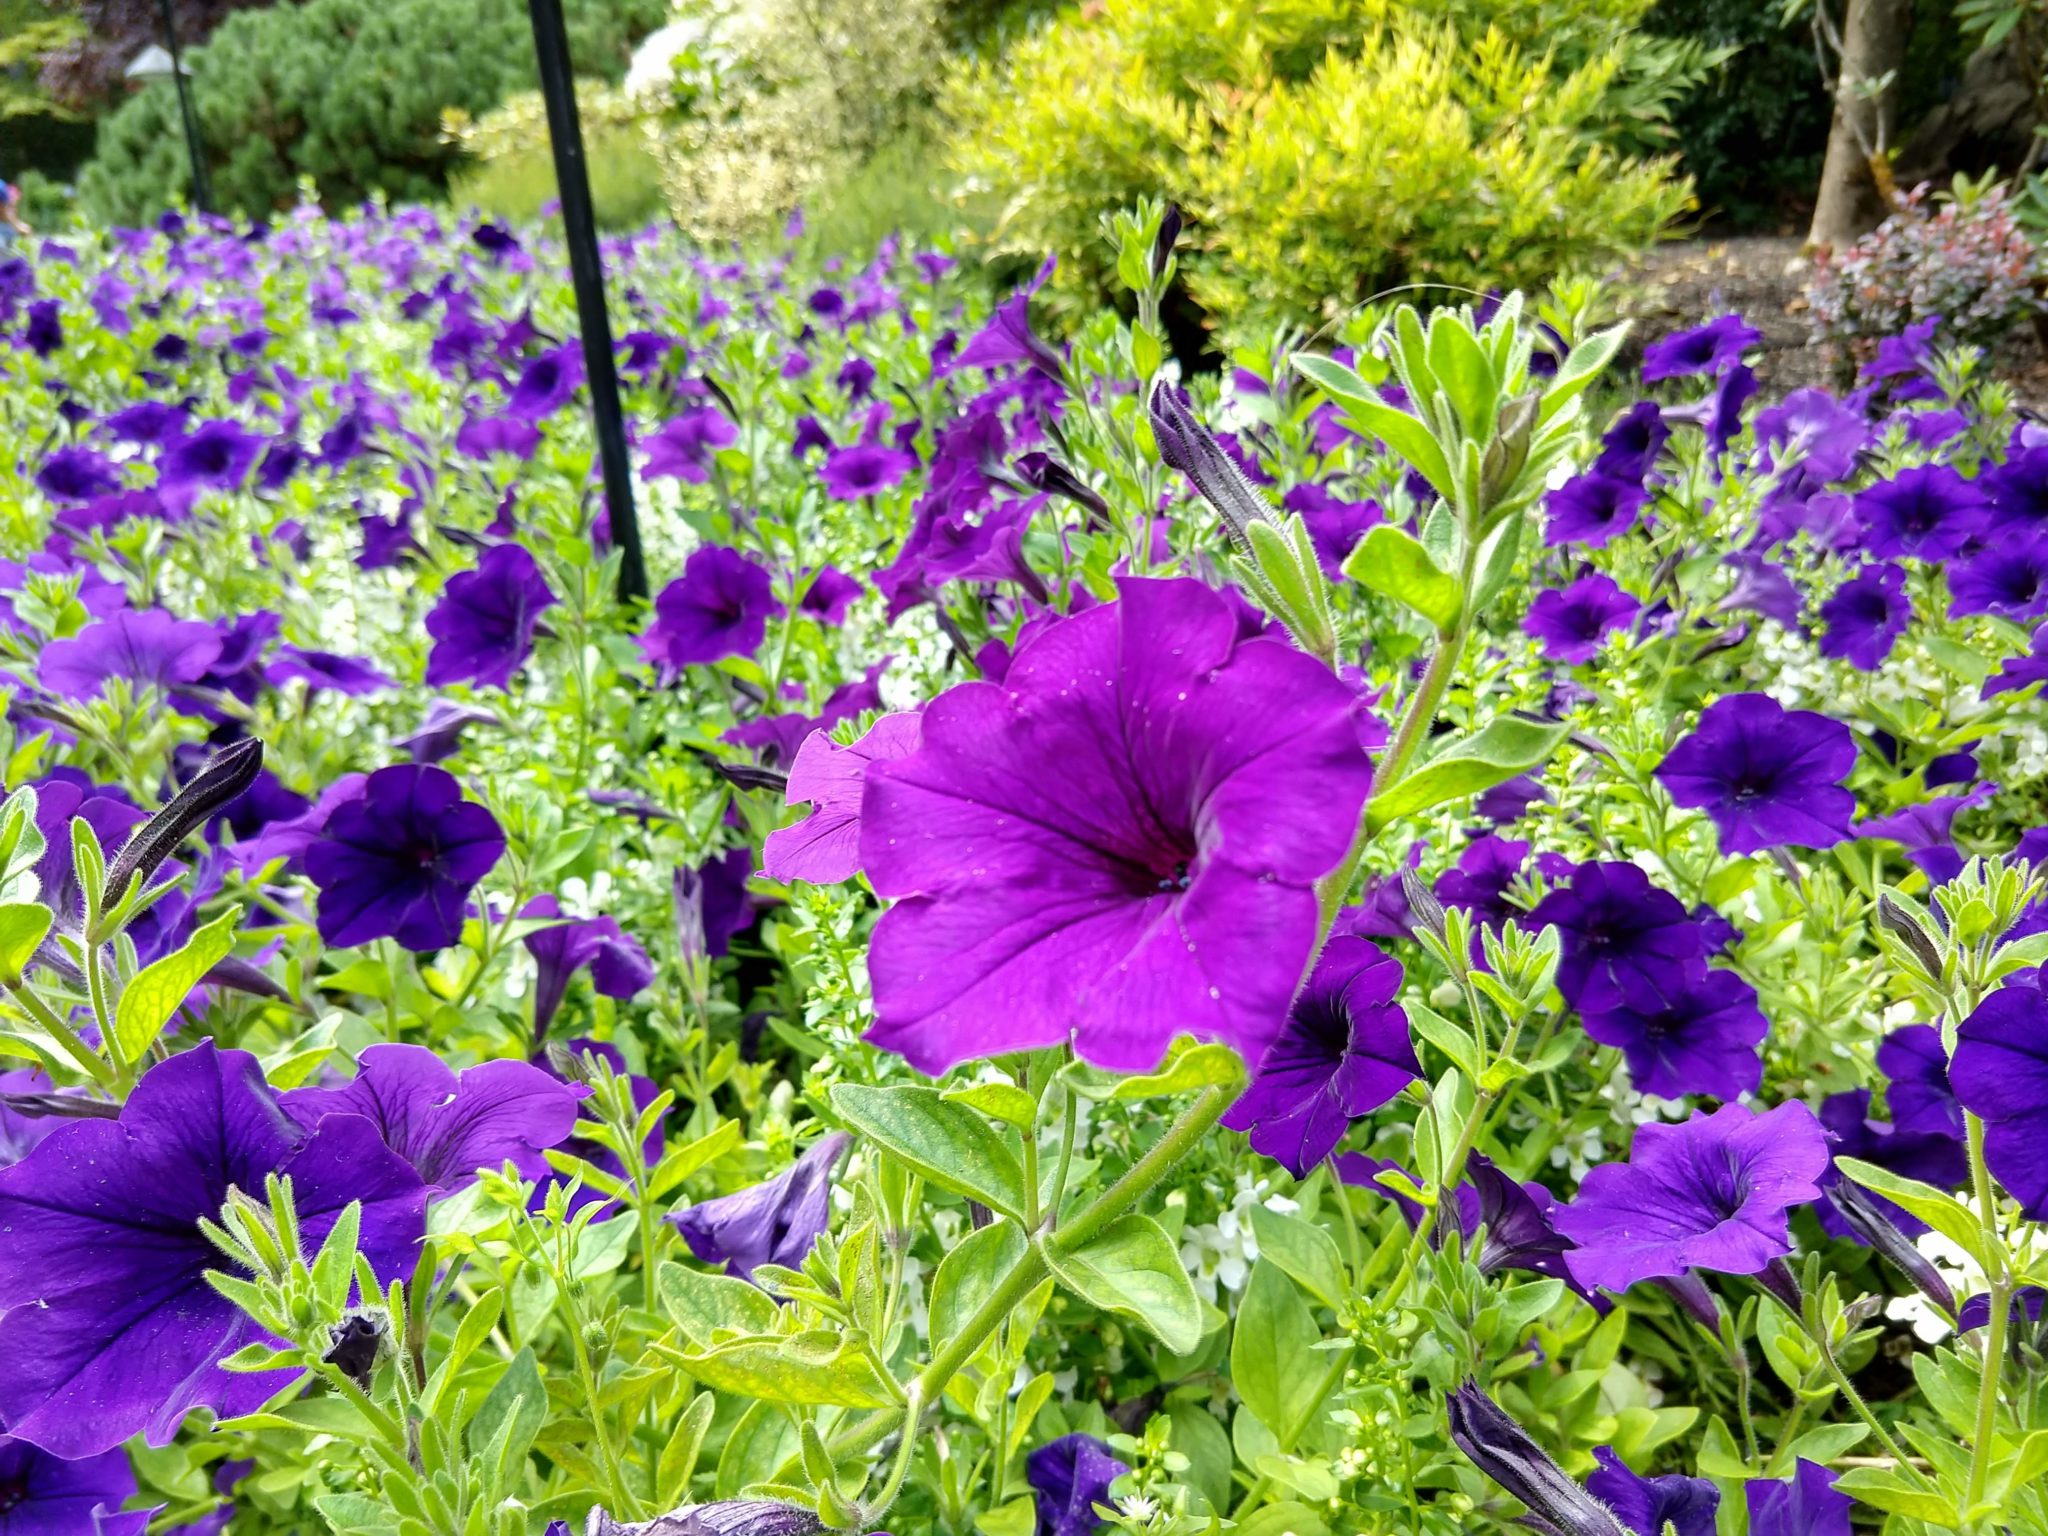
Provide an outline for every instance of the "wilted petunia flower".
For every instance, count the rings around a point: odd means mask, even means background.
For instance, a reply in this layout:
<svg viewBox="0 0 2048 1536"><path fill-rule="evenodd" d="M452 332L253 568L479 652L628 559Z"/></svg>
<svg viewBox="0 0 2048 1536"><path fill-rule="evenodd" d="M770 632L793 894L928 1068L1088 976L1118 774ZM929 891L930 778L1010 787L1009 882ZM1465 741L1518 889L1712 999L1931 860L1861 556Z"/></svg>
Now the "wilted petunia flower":
<svg viewBox="0 0 2048 1536"><path fill-rule="evenodd" d="M1592 572L1560 590L1547 590L1537 595L1523 622L1525 632L1542 643L1544 655L1550 660L1575 665L1590 661L1599 651L1608 633L1625 628L1640 610L1641 604L1604 573Z"/></svg>
<svg viewBox="0 0 2048 1536"><path fill-rule="evenodd" d="M811 732L799 749L790 770L785 799L790 806L809 802L812 810L802 821L769 833L763 846L763 873L774 880L829 884L851 878L860 869L859 848L861 802L870 763L896 759L915 751L920 741L920 717L913 712L882 716L856 743L840 746L823 730Z"/></svg>
<svg viewBox="0 0 2048 1536"><path fill-rule="evenodd" d="M1114 1456L1106 1443L1086 1434L1074 1432L1039 1447L1026 1458L1026 1480L1036 1496L1036 1536L1091 1536L1104 1525L1094 1506L1108 1503L1110 1485L1131 1470Z"/></svg>
<svg viewBox="0 0 2048 1536"><path fill-rule="evenodd" d="M1575 477L1548 493L1545 504L1547 516L1545 542L1552 546L1579 542L1598 549L1632 528L1649 495L1640 483L1622 480L1596 471Z"/></svg>
<svg viewBox="0 0 2048 1536"><path fill-rule="evenodd" d="M461 785L443 769L419 765L397 765L377 770L365 779L360 796L336 806L303 854L306 871L320 889L318 927L323 942L339 947L391 936L408 949L428 953L458 940L470 892L505 852L505 836L488 808L462 798Z"/></svg>
<svg viewBox="0 0 2048 1536"><path fill-rule="evenodd" d="M1736 1103L1678 1124L1646 1123L1637 1130L1629 1162L1600 1164L1585 1175L1577 1199L1557 1211L1557 1227L1579 1245L1566 1260L1581 1283L1621 1292L1643 1279L1681 1277L1694 1267L1733 1275L1754 1274L1791 1251L1789 1210L1817 1198L1830 1160L1825 1133L1809 1108L1795 1101L1760 1114Z"/></svg>
<svg viewBox="0 0 2048 1536"><path fill-rule="evenodd" d="M881 493L899 484L917 465L916 456L872 442L828 449L820 471L827 492L838 500L856 500Z"/></svg>
<svg viewBox="0 0 2048 1536"><path fill-rule="evenodd" d="M503 721L496 713L482 707L437 698L430 703L418 729L411 735L397 741L395 745L408 753L415 762L425 764L440 763L460 750L462 733L472 725L502 726Z"/></svg>
<svg viewBox="0 0 2048 1536"><path fill-rule="evenodd" d="M1733 971L1701 968L1686 971L1674 985L1638 988L1628 1001L1613 1007L1585 1011L1583 1021L1587 1035L1597 1043L1622 1049L1636 1090L1672 1099L1696 1094L1731 1100L1760 1086L1762 1065L1757 1049L1770 1030L1751 985Z"/></svg>
<svg viewBox="0 0 2048 1536"><path fill-rule="evenodd" d="M481 1170L495 1171L510 1160L524 1179L539 1180L550 1172L542 1151L563 1142L576 1122L579 1100L588 1094L521 1060L492 1060L465 1068L459 1076L429 1048L404 1044L379 1044L362 1050L356 1078L341 1089L298 1088L281 1095L284 1109L300 1126L316 1131L328 1115L357 1115L370 1121L390 1149L409 1163L436 1198L474 1184Z"/></svg>
<svg viewBox="0 0 2048 1536"><path fill-rule="evenodd" d="M1581 865L1566 884L1548 893L1531 912L1528 926L1534 931L1555 923L1560 930L1562 950L1556 983L1567 1004L1585 1011L1625 1007L1648 992L1654 994L1674 986L1705 960L1705 942L1700 928L1676 897L1652 884L1640 868L1630 863L1612 862Z"/></svg>
<svg viewBox="0 0 2048 1536"><path fill-rule="evenodd" d="M1846 660L1861 670L1873 671L1883 662L1912 619L1912 607L1906 592L1906 572L1894 563L1869 565L1820 606L1819 614L1826 628L1818 646L1823 656Z"/></svg>
<svg viewBox="0 0 2048 1536"><path fill-rule="evenodd" d="M825 1529L814 1509L777 1501L741 1499L725 1501L678 1510L644 1522L620 1523L601 1508L591 1510L580 1536L817 1536ZM567 1521L552 1521L543 1536L574 1536Z"/></svg>
<svg viewBox="0 0 2048 1536"><path fill-rule="evenodd" d="M1872 1092L1866 1088L1829 1094L1822 1102L1817 1116L1831 1139L1831 1158L1865 1161L1934 1187L1954 1189L1968 1178L1968 1164L1963 1139L1944 1128L1931 1131L1908 1131L1872 1118ZM1864 1240L1836 1209L1833 1200L1843 1181L1833 1168L1823 1182L1829 1196L1814 1208L1822 1227L1832 1236ZM1863 1197L1910 1237L1927 1232L1927 1225L1884 1198L1868 1193Z"/></svg>
<svg viewBox="0 0 2048 1536"><path fill-rule="evenodd" d="M1452 1203L1439 1206L1439 1219L1431 1233L1432 1244L1440 1247L1447 1230L1454 1230L1468 1242L1467 1254L1483 1276L1514 1269L1560 1279L1579 1290L1563 1256L1575 1245L1555 1227L1556 1197L1544 1184L1516 1180L1483 1154L1475 1152L1468 1157L1464 1178L1452 1191ZM1418 1226L1424 1208L1378 1181L1377 1174L1393 1170L1409 1177L1397 1164L1347 1152L1336 1157L1337 1172L1344 1182L1392 1199L1411 1228ZM1485 1240L1475 1253L1468 1244L1484 1228Z"/></svg>
<svg viewBox="0 0 2048 1536"><path fill-rule="evenodd" d="M119 677L136 686L165 690L199 681L214 664L223 648L220 633L211 624L177 619L160 609L122 610L87 626L72 637L44 645L38 661L38 681L50 692L79 701L99 696L107 679Z"/></svg>
<svg viewBox="0 0 2048 1536"><path fill-rule="evenodd" d="M709 663L731 655L753 655L765 638L767 621L777 612L770 576L761 566L734 549L706 545L693 552L686 563L683 576L668 584L655 599L653 621L639 643L666 683L686 665Z"/></svg>
<svg viewBox="0 0 2048 1536"><path fill-rule="evenodd" d="M757 1265L770 1264L798 1268L829 1221L829 1178L851 1141L846 1132L833 1132L815 1142L787 1170L761 1184L672 1212L666 1219L677 1228L700 1263L726 1265L729 1273L750 1280Z"/></svg>
<svg viewBox="0 0 2048 1536"><path fill-rule="evenodd" d="M423 677L428 686L441 687L458 681L504 688L530 655L539 614L558 601L530 552L518 543L504 543L487 550L475 569L449 579L440 600L425 618L424 628L435 640Z"/></svg>
<svg viewBox="0 0 2048 1536"><path fill-rule="evenodd" d="M999 305L985 326L968 342L955 359L955 367L973 367L987 370L1021 364L1056 382L1062 377L1062 363L1058 353L1032 331L1028 300L1052 270L1049 258L1032 283L1017 291Z"/></svg>
<svg viewBox="0 0 2048 1536"><path fill-rule="evenodd" d="M1257 1064L1251 1084L1221 1120L1228 1129L1249 1131L1252 1148L1278 1161L1300 1178L1335 1149L1352 1122L1389 1101L1420 1074L1404 1012L1395 1000L1402 982L1402 966L1365 939L1339 936L1327 942L1277 1038Z"/></svg>
<svg viewBox="0 0 2048 1536"><path fill-rule="evenodd" d="M1473 1464L1527 1507L1531 1525L1545 1536L1632 1536L1610 1509L1570 1478L1540 1446L1476 1384L1468 1380L1451 1394L1448 1405L1451 1439Z"/></svg>
<svg viewBox="0 0 2048 1536"><path fill-rule="evenodd" d="M1766 694L1724 696L1702 712L1696 728L1667 754L1655 773L1678 806L1705 809L1717 828L1723 854L1749 854L1788 844L1823 850L1849 838L1856 797L1841 784L1856 761L1856 744L1847 726L1815 712L1786 710Z"/></svg>
<svg viewBox="0 0 2048 1536"><path fill-rule="evenodd" d="M136 1479L126 1454L118 1448L73 1460L50 1454L27 1441L0 1436L0 1532L8 1536L77 1536L94 1531L95 1508L116 1509L136 1492Z"/></svg>
<svg viewBox="0 0 2048 1536"><path fill-rule="evenodd" d="M1824 1465L1800 1457L1791 1480L1750 1479L1745 1486L1750 1536L1851 1536L1850 1516L1854 1501L1836 1489L1834 1476Z"/></svg>
<svg viewBox="0 0 2048 1536"><path fill-rule="evenodd" d="M2008 985L1988 995L1960 1025L1948 1072L1959 1104L1985 1121L1985 1157L1992 1172L2033 1221L2048 1215L2048 996L2036 987Z"/></svg>
<svg viewBox="0 0 2048 1536"><path fill-rule="evenodd" d="M653 967L639 941L624 933L612 917L565 920L526 936L523 942L539 968L534 995L534 1039L543 1039L564 996L572 974L587 965L591 970L593 988L601 995L621 999L633 997L653 981ZM528 903L520 915L527 918L556 918L562 916L559 904L553 896L541 896Z"/></svg>
<svg viewBox="0 0 2048 1536"><path fill-rule="evenodd" d="M870 959L878 1021L868 1038L931 1074L967 1059L1072 1040L1083 1058L1114 1071L1151 1068L1181 1032L1226 1042L1255 1063L1278 1033L1317 936L1315 881L1339 863L1370 786L1370 766L1357 738L1357 694L1312 658L1273 638L1239 639L1235 612L1225 598L1194 580L1123 580L1118 600L1048 625L1018 651L1003 683L973 682L949 690L925 708L919 751L869 768L861 812L860 859L877 891L895 902L876 928Z"/></svg>
<svg viewBox="0 0 2048 1536"><path fill-rule="evenodd" d="M0 1350L10 1365L0 1376L0 1413L14 1436L68 1458L96 1455L141 1432L154 1445L168 1444L187 1412L203 1406L223 1417L252 1411L289 1380L289 1372L229 1373L216 1362L262 1336L254 1323L204 1278L226 1262L198 1225L217 1218L230 1188L260 1192L271 1172L290 1177L306 1243L316 1247L351 1200L362 1204L361 1250L383 1280L410 1272L424 1227L425 1188L412 1168L382 1144L373 1126L357 1115L332 1116L311 1133L290 1121L265 1083L255 1057L207 1042L149 1069L116 1119L79 1120L62 1127L22 1162L0 1173L0 1309Z"/></svg>
<svg viewBox="0 0 2048 1536"><path fill-rule="evenodd" d="M1600 1468L1586 1479L1586 1490L1606 1504L1635 1536L1667 1536L1667 1526L1672 1536L1715 1536L1720 1490L1711 1480L1680 1475L1639 1476L1608 1446L1593 1451Z"/></svg>
<svg viewBox="0 0 2048 1536"><path fill-rule="evenodd" d="M1873 484L1856 494L1855 507L1863 549L1876 559L1912 557L1928 561L1946 560L1960 553L1986 529L1991 507L1978 483L1966 480L1951 465L1931 464L1901 471L1894 479Z"/></svg>

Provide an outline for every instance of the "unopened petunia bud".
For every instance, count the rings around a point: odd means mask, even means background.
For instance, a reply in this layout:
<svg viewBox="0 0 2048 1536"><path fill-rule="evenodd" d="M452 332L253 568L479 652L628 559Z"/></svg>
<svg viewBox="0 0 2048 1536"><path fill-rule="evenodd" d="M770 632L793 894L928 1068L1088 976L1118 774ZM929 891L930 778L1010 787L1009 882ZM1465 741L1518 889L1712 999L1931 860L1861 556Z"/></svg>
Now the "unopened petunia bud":
<svg viewBox="0 0 2048 1536"><path fill-rule="evenodd" d="M678 866L673 873L672 889L680 955L686 969L702 964L708 958L704 921L704 881L701 873L691 866Z"/></svg>
<svg viewBox="0 0 2048 1536"><path fill-rule="evenodd" d="M1150 403L1150 416L1161 460L1188 477L1205 500L1222 516L1231 538L1247 556L1254 553L1248 532L1253 522L1272 521L1272 507L1192 410L1186 391L1162 380L1154 388Z"/></svg>
<svg viewBox="0 0 2048 1536"><path fill-rule="evenodd" d="M1630 1536L1613 1512L1567 1475L1519 1425L1498 1407L1474 1382L1468 1381L1451 1396L1449 1407L1452 1440L1479 1469L1528 1507L1534 1524L1559 1536Z"/></svg>
<svg viewBox="0 0 2048 1536"><path fill-rule="evenodd" d="M105 888L112 902L121 902L132 877L144 885L185 839L248 789L262 768L264 751L262 741L252 738L225 748L169 803L131 836L109 865Z"/></svg>
<svg viewBox="0 0 2048 1536"><path fill-rule="evenodd" d="M626 1524L615 1520L601 1508L592 1509L585 1527L585 1536L811 1536L826 1529L815 1511L802 1506L767 1500L729 1500L665 1514L646 1522Z"/></svg>
<svg viewBox="0 0 2048 1536"><path fill-rule="evenodd" d="M1903 902L1887 890L1879 896L1878 917L1880 925L1898 939L1911 954L1929 979L1939 981L1944 969L1940 953L1925 928Z"/></svg>
<svg viewBox="0 0 2048 1536"><path fill-rule="evenodd" d="M323 1363L333 1365L360 1389L368 1391L384 1346L386 1328L382 1318L367 1314L355 1314L330 1328L330 1348L322 1357Z"/></svg>
<svg viewBox="0 0 2048 1536"><path fill-rule="evenodd" d="M1155 281L1163 280L1183 226L1183 215L1177 204L1169 202L1165 208L1155 240L1151 256L1151 267Z"/></svg>
<svg viewBox="0 0 2048 1536"><path fill-rule="evenodd" d="M1957 1304L1952 1290L1939 1271L1893 1219L1885 1204L1846 1177L1839 1178L1827 1191L1829 1200L1848 1227L1875 1251L1895 1266L1931 1301L1950 1317L1956 1316Z"/></svg>
<svg viewBox="0 0 2048 1536"><path fill-rule="evenodd" d="M1414 869L1404 867L1400 873L1403 894L1417 923L1443 943L1446 933L1446 916L1444 907L1427 884Z"/></svg>
<svg viewBox="0 0 2048 1536"><path fill-rule="evenodd" d="M1020 457L1014 467L1018 478L1031 489L1059 497L1080 506L1090 513L1090 525L1107 524L1110 510L1106 500L1077 476L1067 465L1043 452L1031 452Z"/></svg>

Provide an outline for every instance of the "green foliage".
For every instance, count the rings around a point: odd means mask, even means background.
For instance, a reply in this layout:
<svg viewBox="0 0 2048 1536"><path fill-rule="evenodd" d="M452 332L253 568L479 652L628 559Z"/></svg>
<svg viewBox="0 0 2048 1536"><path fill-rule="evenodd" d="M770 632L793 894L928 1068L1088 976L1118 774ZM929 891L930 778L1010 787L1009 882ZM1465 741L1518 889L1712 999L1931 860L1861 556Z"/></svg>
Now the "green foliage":
<svg viewBox="0 0 2048 1536"><path fill-rule="evenodd" d="M945 94L955 165L969 180L1007 195L996 243L1014 253L1057 251L1069 293L1108 284L1095 224L1102 210L1163 190L1190 213L1196 247L1184 262L1191 293L1208 311L1232 323L1274 314L1340 310L1388 286L1426 281L1482 287L1535 280L1648 242L1689 205L1689 189L1669 158L1643 152L1665 138L1674 99L1714 61L1712 52L1638 34L1641 0L1476 0L1431 8L1385 0L1343 0L1215 13L1188 0L1152 6L1110 0L1043 25L1001 58L963 64Z"/></svg>
<svg viewBox="0 0 2048 1536"><path fill-rule="evenodd" d="M474 160L453 172L450 183L450 198L460 206L472 206L500 220L532 223L558 194L543 101L537 91L516 93L472 125L458 119L450 126L455 138ZM641 228L664 212L660 166L634 113L621 95L601 81L578 81L577 95L594 211L601 228L624 230Z"/></svg>
<svg viewBox="0 0 2048 1536"><path fill-rule="evenodd" d="M216 199L225 207L260 216L290 203L302 178L328 203L347 203L380 191L394 197L434 197L444 189L461 152L440 130L444 109L482 112L535 81L533 47L526 7L517 0L310 0L302 5L240 13L225 22L206 47L189 54ZM185 182L175 96L167 86L152 86L115 113L102 126L99 155L81 176L81 198L90 217L109 222L138 222L164 205ZM634 39L662 19L662 0L568 0L572 54L585 69L617 75Z"/></svg>

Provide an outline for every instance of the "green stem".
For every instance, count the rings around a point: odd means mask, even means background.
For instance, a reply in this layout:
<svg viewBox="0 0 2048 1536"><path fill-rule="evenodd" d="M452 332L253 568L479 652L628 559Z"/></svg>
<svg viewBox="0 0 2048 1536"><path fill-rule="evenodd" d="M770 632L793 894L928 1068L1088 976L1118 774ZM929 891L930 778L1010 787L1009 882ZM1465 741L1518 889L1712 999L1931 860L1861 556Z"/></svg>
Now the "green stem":
<svg viewBox="0 0 2048 1536"><path fill-rule="evenodd" d="M1435 1225L1435 1218L1461 1177L1467 1160L1490 1107L1492 1096L1483 1090L1476 1090L1473 1107L1467 1116L1458 1140L1435 1188L1436 1203L1424 1211L1410 1240L1394 1282L1383 1294L1398 1304L1415 1272Z"/></svg>
<svg viewBox="0 0 2048 1536"><path fill-rule="evenodd" d="M1990 1469L2006 1343L2009 1306L2009 1277L2000 1252L1995 1187L1992 1182L1985 1153L1986 1132L1982 1119L1973 1113L1966 1116L1970 1162L1987 1261L1996 1262L1996 1271L1990 1275L1989 1312L1980 1378L1966 1494L1966 1512L1982 1503Z"/></svg>
<svg viewBox="0 0 2048 1536"><path fill-rule="evenodd" d="M89 1049L71 1027L24 983L18 983L8 990L15 1000L91 1078L105 1086L114 1086L115 1075L101 1058Z"/></svg>

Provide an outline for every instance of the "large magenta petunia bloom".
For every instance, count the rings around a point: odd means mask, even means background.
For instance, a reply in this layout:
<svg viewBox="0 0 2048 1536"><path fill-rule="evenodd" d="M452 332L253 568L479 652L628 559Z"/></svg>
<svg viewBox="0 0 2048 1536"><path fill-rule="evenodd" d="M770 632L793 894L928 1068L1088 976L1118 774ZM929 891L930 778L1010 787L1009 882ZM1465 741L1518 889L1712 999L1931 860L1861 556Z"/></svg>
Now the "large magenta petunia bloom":
<svg viewBox="0 0 2048 1536"><path fill-rule="evenodd" d="M69 1459L97 1455L142 1432L154 1446L168 1443L189 1411L206 1407L223 1416L251 1412L290 1379L287 1372L229 1373L217 1362L264 1336L254 1323L204 1278L227 1262L199 1228L200 1219L216 1219L231 1187L260 1194L270 1173L290 1176L306 1244L317 1246L350 1201L362 1202L361 1250L384 1280L410 1270L424 1225L425 1187L410 1165L383 1145L373 1124L355 1114L330 1116L311 1132L293 1123L265 1084L254 1056L205 1043L149 1070L115 1119L74 1120L0 1177L0 1353L0 1415L13 1435Z"/></svg>
<svg viewBox="0 0 2048 1536"><path fill-rule="evenodd" d="M920 717L912 712L882 716L856 743L840 746L823 730L813 730L799 749L789 772L785 799L792 805L808 802L813 809L802 821L769 833L763 847L763 873L776 880L829 884L849 879L859 871L860 810L869 766L876 761L894 760L915 751L920 738Z"/></svg>
<svg viewBox="0 0 2048 1536"><path fill-rule="evenodd" d="M974 682L947 691L924 710L921 747L904 759L870 764L861 810L860 861L878 892L896 903L876 928L870 959L878 1021L868 1038L931 1073L976 1057L1072 1041L1082 1057L1111 1070L1146 1070L1182 1032L1227 1043L1255 1063L1278 1036L1318 935L1314 882L1341 862L1370 788L1370 766L1357 738L1358 695L1319 663L1279 639L1240 639L1235 611L1221 595L1194 580L1124 580L1118 601L1051 624L1021 648L1002 683Z"/></svg>

